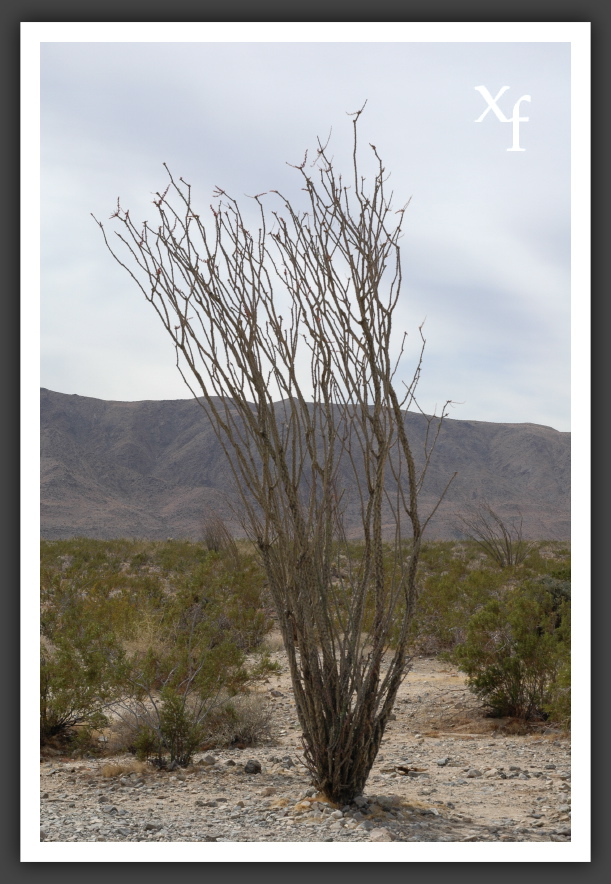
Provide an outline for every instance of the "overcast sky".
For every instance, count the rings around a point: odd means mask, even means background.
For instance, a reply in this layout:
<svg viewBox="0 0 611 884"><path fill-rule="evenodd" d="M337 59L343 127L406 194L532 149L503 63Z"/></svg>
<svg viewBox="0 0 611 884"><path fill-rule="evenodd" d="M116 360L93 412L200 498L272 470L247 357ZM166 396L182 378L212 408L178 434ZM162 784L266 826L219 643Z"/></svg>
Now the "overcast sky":
<svg viewBox="0 0 611 884"><path fill-rule="evenodd" d="M118 198L138 221L155 219L152 194L167 185L163 162L192 185L194 202L206 211L216 184L237 198L275 188L290 196L299 196L300 178L290 167L332 129L331 151L338 169L349 169L351 126L347 113L368 102L361 119L362 143L374 142L390 173L397 209L411 197L402 244L403 287L397 325L407 330L415 353L418 326L426 318L427 347L420 389L421 407L430 412L448 399L460 403L450 413L452 418L499 422L532 422L570 430L570 45L566 43L111 43L47 42L41 52L41 385L55 391L113 400L174 399L190 397L175 367L173 348L154 313L125 272L111 258L90 213L108 223ZM528 117L519 124L519 150L511 151L515 126L500 119L491 105L475 87L485 86L493 98L506 85L497 105L499 115Z"/></svg>

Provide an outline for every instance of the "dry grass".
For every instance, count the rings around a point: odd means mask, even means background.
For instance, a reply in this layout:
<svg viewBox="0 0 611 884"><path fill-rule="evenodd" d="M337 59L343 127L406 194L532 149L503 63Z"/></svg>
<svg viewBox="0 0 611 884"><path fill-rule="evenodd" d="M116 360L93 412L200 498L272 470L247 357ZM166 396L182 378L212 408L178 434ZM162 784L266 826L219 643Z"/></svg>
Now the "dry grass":
<svg viewBox="0 0 611 884"><path fill-rule="evenodd" d="M279 629L273 629L266 637L264 641L264 647L270 654L283 652L284 647L282 635Z"/></svg>
<svg viewBox="0 0 611 884"><path fill-rule="evenodd" d="M111 778L134 773L141 775L146 772L150 772L150 767L144 762L134 760L123 763L109 763L104 765L100 771L100 775L105 778Z"/></svg>
<svg viewBox="0 0 611 884"><path fill-rule="evenodd" d="M206 746L210 748L233 745L244 748L248 746L255 746L272 739L272 713L269 705L263 697L256 695L237 696L227 703L226 707L210 717Z"/></svg>
<svg viewBox="0 0 611 884"><path fill-rule="evenodd" d="M149 612L143 611L140 617L137 630L131 638L123 641L123 646L127 655L131 658L139 654L144 655L150 648L154 648L160 655L169 652L169 646L162 642L160 634L159 621L157 617Z"/></svg>

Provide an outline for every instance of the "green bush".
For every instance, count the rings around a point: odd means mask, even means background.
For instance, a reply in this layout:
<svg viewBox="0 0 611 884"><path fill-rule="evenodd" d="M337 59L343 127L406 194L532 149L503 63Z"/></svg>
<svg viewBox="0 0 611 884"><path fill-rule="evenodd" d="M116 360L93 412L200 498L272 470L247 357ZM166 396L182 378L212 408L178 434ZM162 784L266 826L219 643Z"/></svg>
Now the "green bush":
<svg viewBox="0 0 611 884"><path fill-rule="evenodd" d="M457 559L445 564L443 571L431 574L424 579L424 585L417 604L412 626L412 640L421 652L428 653L448 652L466 639L467 629L473 615L499 593L507 578L505 574L497 569L485 568L469 568L467 562Z"/></svg>
<svg viewBox="0 0 611 884"><path fill-rule="evenodd" d="M88 595L79 583L55 580L51 585L43 588L43 603L41 616L40 679L40 734L42 744L55 736L64 736L78 724L98 728L108 723L104 712L115 698L124 673L125 655L109 621L107 608L93 595Z"/></svg>
<svg viewBox="0 0 611 884"><path fill-rule="evenodd" d="M188 542L96 541L83 539L41 543L41 738L43 742L77 725L104 726L108 710L123 716L133 749L143 755L169 756L171 761L183 764L199 738L202 722L221 697L237 692L249 678L269 669L272 661L261 659L262 640L272 625L265 606L262 572L251 553L229 558L205 551L204 546ZM255 654L250 669L245 665L246 653Z"/></svg>
<svg viewBox="0 0 611 884"><path fill-rule="evenodd" d="M559 714L558 677L566 669L570 656L570 643L567 632L570 615L570 602L565 596L567 590L551 577L528 581L487 602L482 609L475 613L468 625L466 641L454 649L453 659L467 675L470 688L483 700L494 716L512 716L528 720L548 717L556 699Z"/></svg>

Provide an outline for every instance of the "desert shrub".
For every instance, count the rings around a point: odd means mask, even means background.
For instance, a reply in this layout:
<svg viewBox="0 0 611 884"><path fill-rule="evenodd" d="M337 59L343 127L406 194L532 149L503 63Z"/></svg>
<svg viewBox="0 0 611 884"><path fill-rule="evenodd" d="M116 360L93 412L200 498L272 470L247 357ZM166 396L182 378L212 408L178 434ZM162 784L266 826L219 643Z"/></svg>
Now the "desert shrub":
<svg viewBox="0 0 611 884"><path fill-rule="evenodd" d="M202 522L202 536L204 544L207 550L214 552L228 552L232 555L237 558L239 554L237 545L230 531L221 517L214 513L209 513L204 518Z"/></svg>
<svg viewBox="0 0 611 884"><path fill-rule="evenodd" d="M568 652L564 657L559 668L556 678L551 687L549 697L543 708L550 720L560 723L566 730L570 729L571 719L571 664Z"/></svg>
<svg viewBox="0 0 611 884"><path fill-rule="evenodd" d="M161 758L165 750L169 756L170 762L175 762L182 766L187 766L190 762L194 753L200 744L203 736L203 725L193 713L193 709L185 694L180 694L174 691L166 689L161 696L162 703L159 715L159 731L160 743L157 754Z"/></svg>
<svg viewBox="0 0 611 884"><path fill-rule="evenodd" d="M477 544L492 561L502 569L515 567L523 563L533 547L532 543L526 541L523 536L523 522L521 516L503 519L489 504L485 503L478 508L473 508L470 513L460 518L460 523L468 538Z"/></svg>
<svg viewBox="0 0 611 884"><path fill-rule="evenodd" d="M498 594L508 577L497 569L485 568L469 568L469 560L454 558L444 564L444 569L435 571L424 579L411 628L412 644L424 653L436 653L450 651L465 640L468 626L474 614Z"/></svg>
<svg viewBox="0 0 611 884"><path fill-rule="evenodd" d="M206 735L207 745L215 745L221 747L233 746L238 745L244 747L258 745L271 739L271 711L267 703L262 703L260 697L249 695L239 695L231 701L226 703L213 714L207 722Z"/></svg>
<svg viewBox="0 0 611 884"><path fill-rule="evenodd" d="M41 543L41 740L46 740L77 725L104 726L108 709L124 714L122 742L143 753L152 752L182 763L197 742L200 724L223 692L235 693L249 677L260 675L272 665L263 652L262 641L272 624L262 601L263 579L252 552L241 554L237 562L207 551L200 545L188 542L94 541L83 539ZM248 667L244 661L247 651L254 658Z"/></svg>
<svg viewBox="0 0 611 884"><path fill-rule="evenodd" d="M124 693L125 699L114 705L113 710L132 734L132 744L139 757L154 756L160 767L167 762L186 765L201 741L202 729L207 717L227 692L234 693L242 687L250 676L243 651L233 639L232 622L223 612L225 595L217 586L205 597L195 594L187 588L168 597L162 609L148 616L145 632L131 636L129 663L125 670Z"/></svg>
<svg viewBox="0 0 611 884"><path fill-rule="evenodd" d="M102 766L100 773L103 778L113 778L124 775L135 774L141 776L147 772L147 767L144 763L137 761L132 761L128 763L109 763Z"/></svg>
<svg viewBox="0 0 611 884"><path fill-rule="evenodd" d="M557 679L567 664L570 653L570 644L567 638L567 623L570 617L570 603L556 586L556 593L550 588L549 580L528 581L503 593L500 597L491 599L472 617L468 625L466 641L453 650L453 659L467 675L470 688L485 702L493 716L512 716L525 719L545 718L557 692Z"/></svg>
<svg viewBox="0 0 611 884"><path fill-rule="evenodd" d="M105 711L117 695L123 674L125 656L108 617L108 608L95 597L87 594L78 582L56 580L42 588L40 664L40 735L42 744L55 736L65 735L78 724L100 729L107 723Z"/></svg>

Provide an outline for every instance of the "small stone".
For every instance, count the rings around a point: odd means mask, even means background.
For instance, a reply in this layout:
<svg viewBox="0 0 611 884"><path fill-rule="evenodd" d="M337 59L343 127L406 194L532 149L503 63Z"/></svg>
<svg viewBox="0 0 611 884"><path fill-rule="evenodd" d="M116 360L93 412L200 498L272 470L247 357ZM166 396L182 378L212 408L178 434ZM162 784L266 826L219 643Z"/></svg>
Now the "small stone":
<svg viewBox="0 0 611 884"><path fill-rule="evenodd" d="M436 759L434 763L435 763L440 766L446 766L450 760L449 757L442 757L444 758Z"/></svg>
<svg viewBox="0 0 611 884"><path fill-rule="evenodd" d="M156 832L160 831L163 827L163 825L158 823L151 822L147 822L144 827L145 831Z"/></svg>
<svg viewBox="0 0 611 884"><path fill-rule="evenodd" d="M47 799L49 798L49 794L48 792L44 792L41 797L43 798L41 799Z"/></svg>
<svg viewBox="0 0 611 884"><path fill-rule="evenodd" d="M207 765L212 765L216 764L217 760L215 756L211 754L208 754L202 758L202 762Z"/></svg>
<svg viewBox="0 0 611 884"><path fill-rule="evenodd" d="M369 833L369 840L373 842L389 842L394 840L390 832L387 828L372 828Z"/></svg>
<svg viewBox="0 0 611 884"><path fill-rule="evenodd" d="M333 811L330 815L331 818L334 819L338 820L343 818L343 812L340 810L335 810L337 811Z"/></svg>
<svg viewBox="0 0 611 884"><path fill-rule="evenodd" d="M476 769L470 769L466 774L467 779L468 778L477 778L482 776L482 772Z"/></svg>
<svg viewBox="0 0 611 884"><path fill-rule="evenodd" d="M270 692L271 696L276 697L283 697L284 695L282 692L278 690L272 689Z"/></svg>
<svg viewBox="0 0 611 884"><path fill-rule="evenodd" d="M556 770L556 765L552 763L548 764L547 763L544 767L545 770Z"/></svg>
<svg viewBox="0 0 611 884"><path fill-rule="evenodd" d="M261 765L258 761L251 759L245 764L244 769L245 773L250 774L257 774L261 773L262 769Z"/></svg>

